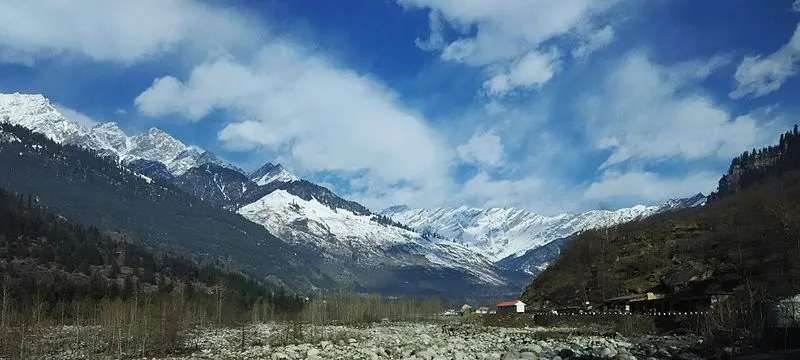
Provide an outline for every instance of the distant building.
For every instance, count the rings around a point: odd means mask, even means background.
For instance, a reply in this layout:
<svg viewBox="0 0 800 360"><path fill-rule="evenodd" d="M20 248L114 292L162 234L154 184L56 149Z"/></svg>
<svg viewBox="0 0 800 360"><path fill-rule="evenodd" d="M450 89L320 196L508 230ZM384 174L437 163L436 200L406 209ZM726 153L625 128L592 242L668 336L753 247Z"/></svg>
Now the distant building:
<svg viewBox="0 0 800 360"><path fill-rule="evenodd" d="M489 309L488 307L479 307L475 312L475 313L480 314L488 314L490 310Z"/></svg>
<svg viewBox="0 0 800 360"><path fill-rule="evenodd" d="M670 313L693 312L704 312L712 308L719 302L732 295L730 292L725 291L711 281L689 283L684 289L668 293L649 293L626 295L604 300L604 311L635 313Z"/></svg>
<svg viewBox="0 0 800 360"><path fill-rule="evenodd" d="M525 313L525 303L519 300L510 301L502 302L496 305L497 309L497 313Z"/></svg>

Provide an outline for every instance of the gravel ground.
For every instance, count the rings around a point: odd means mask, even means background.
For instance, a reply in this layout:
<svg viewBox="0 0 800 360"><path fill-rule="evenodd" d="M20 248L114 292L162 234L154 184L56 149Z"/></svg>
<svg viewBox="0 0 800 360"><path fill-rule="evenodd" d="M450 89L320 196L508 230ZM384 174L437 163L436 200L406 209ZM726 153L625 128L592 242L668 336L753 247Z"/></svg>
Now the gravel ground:
<svg viewBox="0 0 800 360"><path fill-rule="evenodd" d="M333 359L539 359L613 359L622 360L645 359L701 359L689 350L689 345L696 345L697 339L685 337L648 337L636 339L626 339L620 336L570 336L571 329L534 328L524 329L496 328L469 326L451 326L416 324L379 324L361 328L336 326L305 328L303 334L304 338L295 344L286 344L287 332L293 328L287 325L264 324L241 329L221 329L197 331L189 339L186 345L193 350L184 355L170 359Z"/></svg>

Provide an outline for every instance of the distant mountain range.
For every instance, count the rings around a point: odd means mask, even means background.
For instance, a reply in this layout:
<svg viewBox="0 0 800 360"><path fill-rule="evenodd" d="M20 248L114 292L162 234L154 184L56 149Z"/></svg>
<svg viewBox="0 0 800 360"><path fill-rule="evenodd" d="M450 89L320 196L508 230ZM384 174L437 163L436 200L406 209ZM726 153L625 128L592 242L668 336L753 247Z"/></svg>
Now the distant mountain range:
<svg viewBox="0 0 800 360"><path fill-rule="evenodd" d="M584 230L640 219L661 212L703 204L706 198L700 194L692 198L672 201L660 206L640 206L614 211L595 211L546 217L520 209L508 208L479 209L471 208L409 209L405 207L393 207L376 213L357 203L340 197L328 189L296 176L279 164L268 163L249 174L200 148L186 145L163 131L153 128L140 135L128 136L113 122L87 128L64 117L42 95L0 94L0 121L22 126L42 134L57 143L75 145L110 159L136 173L145 181L173 186L222 211L235 212L257 224L298 250L297 256L304 256L325 274L340 282L353 284L364 291L378 291L388 294L423 294L457 296L493 296L516 293L557 255L560 247L571 235Z"/></svg>
<svg viewBox="0 0 800 360"><path fill-rule="evenodd" d="M380 213L420 231L430 231L441 235L485 256L492 261L505 267L535 275L539 269L552 259L533 256L530 252L580 232L592 229L615 225L645 218L655 214L705 204L706 196L701 193L689 198L670 200L659 206L636 206L613 211L601 210L594 210L581 213L566 213L553 216L544 216L518 208L493 208L485 209L465 207L453 208L411 209L405 206L395 206L384 210ZM532 262L519 259L532 256L536 260Z"/></svg>

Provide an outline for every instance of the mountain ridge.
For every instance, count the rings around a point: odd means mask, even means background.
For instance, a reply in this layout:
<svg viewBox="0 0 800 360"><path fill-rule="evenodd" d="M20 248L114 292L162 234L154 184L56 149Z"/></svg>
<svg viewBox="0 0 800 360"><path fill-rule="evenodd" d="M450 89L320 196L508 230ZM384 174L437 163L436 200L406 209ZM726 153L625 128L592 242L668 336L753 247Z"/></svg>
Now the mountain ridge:
<svg viewBox="0 0 800 360"><path fill-rule="evenodd" d="M647 217L657 213L686 207L699 206L705 203L706 196L700 193L695 196L683 199L672 199L659 206L647 206L641 205L613 210L592 210L584 212L563 213L551 216L544 216L537 213L514 207L478 208L462 206L425 209L411 209L404 205L400 205L381 210L380 214L390 217L419 231L431 231L453 239L486 254L495 262L511 257L521 256L526 252L547 244L552 241L566 237L582 231L605 226L611 226Z"/></svg>
<svg viewBox="0 0 800 360"><path fill-rule="evenodd" d="M114 122L102 123L89 128L68 119L41 94L0 94L0 121L22 126L44 135L55 142L80 146L95 151L98 155L115 157L118 162L126 163L140 159L160 162L165 165L172 175L178 176L193 167L208 163L212 163L241 171L233 165L221 160L206 150L193 146L189 146L160 129L154 127L137 136L129 136Z"/></svg>

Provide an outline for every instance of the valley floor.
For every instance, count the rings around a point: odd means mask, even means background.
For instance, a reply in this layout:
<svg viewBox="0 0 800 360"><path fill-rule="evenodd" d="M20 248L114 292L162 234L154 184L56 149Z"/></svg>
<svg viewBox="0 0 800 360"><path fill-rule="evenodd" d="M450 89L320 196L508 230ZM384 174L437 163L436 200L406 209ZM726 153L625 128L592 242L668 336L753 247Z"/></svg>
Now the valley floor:
<svg viewBox="0 0 800 360"><path fill-rule="evenodd" d="M454 324L389 323L359 326L312 326L287 323L268 323L235 328L219 328L199 329L185 335L183 349L180 353L169 355L164 358L177 360L194 359L453 359L616 359L624 360L643 359L696 359L701 358L686 349L697 343L695 339L674 337L627 339L618 335L611 337L586 334L586 331L573 328L504 328ZM102 349L104 355L98 357L97 350L103 348L103 343L69 340L75 338L76 327L53 328L48 337L56 343L62 344L63 348L50 350L44 357L52 359L89 359L130 357L123 354L114 354L114 349Z"/></svg>

